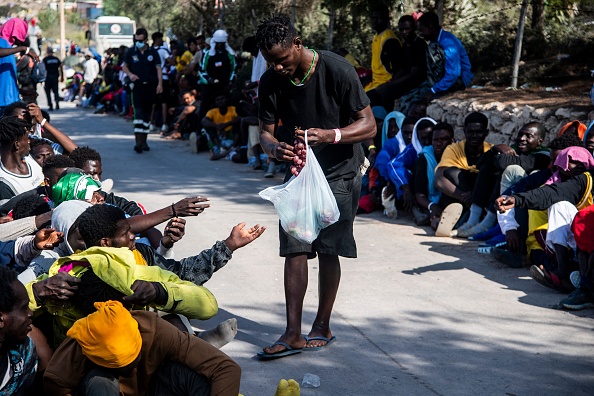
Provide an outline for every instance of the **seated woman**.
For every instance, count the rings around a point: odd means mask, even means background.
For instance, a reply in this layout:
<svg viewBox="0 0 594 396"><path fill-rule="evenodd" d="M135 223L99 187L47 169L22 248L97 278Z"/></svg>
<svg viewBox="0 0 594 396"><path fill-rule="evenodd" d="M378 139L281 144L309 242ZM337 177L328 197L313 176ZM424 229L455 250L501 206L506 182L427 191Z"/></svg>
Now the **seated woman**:
<svg viewBox="0 0 594 396"><path fill-rule="evenodd" d="M444 208L449 204L448 197L442 194L435 186L434 180L435 170L439 162L446 147L454 142L454 129L450 124L444 123L438 123L433 127L432 140L432 145L423 147L415 164L414 178L416 209L426 216L426 221L418 221L419 215L415 215L416 225L423 225L430 222L432 228L436 229ZM413 215L415 211L413 208Z"/></svg>

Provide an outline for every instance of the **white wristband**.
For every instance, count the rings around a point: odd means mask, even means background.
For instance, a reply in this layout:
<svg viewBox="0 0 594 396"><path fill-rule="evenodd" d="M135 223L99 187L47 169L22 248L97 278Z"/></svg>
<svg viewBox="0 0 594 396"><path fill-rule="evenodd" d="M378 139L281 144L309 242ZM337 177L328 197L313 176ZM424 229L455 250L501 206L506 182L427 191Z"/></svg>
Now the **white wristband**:
<svg viewBox="0 0 594 396"><path fill-rule="evenodd" d="M25 50L25 55L29 55L28 54L30 51L30 47L27 47L26 52Z"/></svg>
<svg viewBox="0 0 594 396"><path fill-rule="evenodd" d="M48 120L44 118L40 123L40 126L43 127L44 125L47 121Z"/></svg>
<svg viewBox="0 0 594 396"><path fill-rule="evenodd" d="M333 143L334 144L338 144L341 139L341 133L340 129L336 128L334 129L335 135L335 139Z"/></svg>

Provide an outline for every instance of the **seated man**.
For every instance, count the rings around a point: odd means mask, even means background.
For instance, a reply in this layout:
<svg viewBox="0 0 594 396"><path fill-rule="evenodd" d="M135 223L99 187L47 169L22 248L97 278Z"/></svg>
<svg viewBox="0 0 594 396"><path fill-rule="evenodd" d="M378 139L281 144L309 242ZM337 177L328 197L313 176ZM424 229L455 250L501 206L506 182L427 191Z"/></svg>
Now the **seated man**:
<svg viewBox="0 0 594 396"><path fill-rule="evenodd" d="M458 229L458 237L467 238L489 230L497 223L496 211L493 205L494 201L505 190L518 179L525 176L535 170L547 169L550 164L550 152L542 146L546 133L544 126L537 122L531 122L522 126L518 132L515 142L511 147L501 144L494 146L482 156L477 165L479 172L472 196L471 216L465 224ZM486 215L481 222L480 216L485 209Z"/></svg>
<svg viewBox="0 0 594 396"><path fill-rule="evenodd" d="M52 149L53 142L44 138L40 138L30 137L30 154L33 159L42 167L43 167L47 158L51 156L55 155L53 148Z"/></svg>
<svg viewBox="0 0 594 396"><path fill-rule="evenodd" d="M435 185L442 193L469 209L472 202L472 192L478 176L476 165L483 154L493 146L485 142L488 132L488 119L483 113L474 112L465 117L464 128L465 140L449 145L445 150L437 167L435 175ZM462 208L452 217L448 216L448 221L440 229L440 236L449 235L462 213Z"/></svg>
<svg viewBox="0 0 594 396"><path fill-rule="evenodd" d="M76 167L81 169L95 180L101 182L101 190L106 193L110 192L113 185L113 179L108 179L102 180L102 164L101 155L95 150L87 146L79 147L72 151L69 156L74 162Z"/></svg>
<svg viewBox="0 0 594 396"><path fill-rule="evenodd" d="M196 131L198 127L196 121L196 112L200 102L196 100L195 93L192 91L188 90L183 92L181 96L184 103L184 105L179 109L178 114L174 122L174 129L168 137L170 139L180 139L184 136ZM175 108L169 108L169 115L174 115L176 110Z"/></svg>
<svg viewBox="0 0 594 396"><path fill-rule="evenodd" d="M436 96L440 96L446 93L464 89L470 85L474 75L471 71L471 65L467 52L458 38L451 33L442 29L437 15L432 12L425 12L418 20L418 27L422 38L429 42L427 49L427 80L421 84L418 88L413 90L401 99L401 111L406 111L407 104L419 98L430 99Z"/></svg>
<svg viewBox="0 0 594 396"><path fill-rule="evenodd" d="M569 228L577 211L592 205L592 172L594 168L594 160L589 152L585 148L579 147L569 147L559 153L555 161L555 165L558 170L552 175L542 187L522 193L499 197L497 201L497 208L502 214L513 208L526 208L539 211L548 211L548 227L545 220L546 232L541 232L537 239L543 250L550 252L553 260L547 260L541 263L538 257L530 257L532 262L531 273L534 279L545 286L566 292L572 289L569 279L573 256L570 250L575 248L575 242L569 232Z"/></svg>
<svg viewBox="0 0 594 396"><path fill-rule="evenodd" d="M33 315L28 306L29 300L25 288L17 279L17 274L10 269L0 265L0 305L0 346L0 386L0 395L23 395L37 394L34 390L34 384L37 371L38 360L34 342L28 335L31 330L32 317Z"/></svg>
<svg viewBox="0 0 594 396"><path fill-rule="evenodd" d="M412 142L397 156L389 162L387 167L388 185L385 192L383 192L385 198L393 196L399 201L403 201L403 206L406 211L411 211L414 201L414 195L412 183L414 166L419 154L425 146L430 146L433 127L436 123L432 118L422 118L415 124L412 137Z"/></svg>
<svg viewBox="0 0 594 396"><path fill-rule="evenodd" d="M39 187L43 182L43 175L42 170L38 163L29 155L30 150L29 139L30 126L25 121L13 116L0 118L0 161L2 166L0 168L0 204L4 204L11 198L22 193Z"/></svg>
<svg viewBox="0 0 594 396"><path fill-rule="evenodd" d="M152 312L135 311L131 313L118 301L95 302L97 311L77 321L67 333L68 337L56 351L44 375L44 389L49 394L74 394L80 391L84 394L121 395L157 395L162 394L187 395L210 395L235 396L239 393L241 368L222 352L198 338L182 332Z"/></svg>
<svg viewBox="0 0 594 396"><path fill-rule="evenodd" d="M415 197L416 206L413 207L413 214L417 225L430 224L432 228L436 229L442 213L448 203L448 197L442 194L436 187L434 182L435 178L435 170L442 157L443 153L448 146L454 142L454 129L450 124L444 123L437 123L433 128L431 145L423 147L415 164L414 175ZM414 212L421 212L418 214Z"/></svg>
<svg viewBox="0 0 594 396"><path fill-rule="evenodd" d="M216 96L215 103L215 107L207 112L201 123L209 139L209 146L211 150L211 160L217 160L226 156L230 148L238 146L240 135L234 128L239 125L241 119L237 114L234 106L229 106L229 98L225 94Z"/></svg>

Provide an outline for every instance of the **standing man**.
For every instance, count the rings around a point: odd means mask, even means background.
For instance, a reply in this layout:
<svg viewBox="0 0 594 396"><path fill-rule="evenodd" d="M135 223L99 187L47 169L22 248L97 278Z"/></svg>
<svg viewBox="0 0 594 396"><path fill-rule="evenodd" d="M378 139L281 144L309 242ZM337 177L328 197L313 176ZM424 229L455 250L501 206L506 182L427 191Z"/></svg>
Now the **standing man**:
<svg viewBox="0 0 594 396"><path fill-rule="evenodd" d="M372 12L370 19L372 28L375 32L372 43L372 81L365 86L365 91L368 92L390 81L398 69L402 54L401 53L402 47L400 42L396 35L390 28L390 21L389 10L386 5L378 5ZM394 110L391 108L386 111Z"/></svg>
<svg viewBox="0 0 594 396"><path fill-rule="evenodd" d="M92 52L87 49L85 52L85 60L82 64L84 71L84 80L80 87L79 96L79 105L83 105L83 96L89 97L92 92L93 83L98 76L100 71L99 64L95 58Z"/></svg>
<svg viewBox="0 0 594 396"><path fill-rule="evenodd" d="M160 58L161 73L162 77L163 90L161 94L157 95L156 106L161 105L162 120L163 124L161 129L162 133L168 133L167 114L168 116L167 108L170 102L170 87L169 74L168 70L173 67L168 60L171 56L171 52L167 44L163 39L163 33L159 32L152 33L153 47L158 53Z"/></svg>
<svg viewBox="0 0 594 396"><path fill-rule="evenodd" d="M134 120L133 120L135 139L135 143L134 150L138 153L145 151L150 151L147 141L147 137L149 130L152 107L155 102L155 96L162 93L163 89L162 84L162 73L160 57L156 50L148 46L148 31L144 28L140 28L136 30L134 38L134 46L128 49L125 56L125 60L122 68L133 84L132 90L132 103L134 111Z"/></svg>
<svg viewBox="0 0 594 396"><path fill-rule="evenodd" d="M47 73L44 87L49 107L49 111L53 111L53 106L51 96L52 91L56 102L56 110L59 110L59 101L60 99L59 94L58 81L64 82L63 73L63 69L61 61L53 55L54 52L52 47L48 45L47 52L47 56L43 60Z"/></svg>
<svg viewBox="0 0 594 396"><path fill-rule="evenodd" d="M368 99L351 64L332 52L307 49L286 15L280 15L264 21L258 28L256 38L260 50L271 66L261 78L259 89L260 106L259 115L261 131L260 139L263 150L274 159L293 162L294 148L285 141L280 141L275 126L281 121L283 126L303 137L306 129L308 141L322 168L336 199L341 214L338 222L322 230L317 239L311 244L305 244L290 236L280 229L280 255L285 258L284 282L286 301L287 328L278 341L259 354L261 358L273 358L299 353L304 349L319 350L334 340L330 327L330 319L341 276L339 256L355 258L357 254L353 231L353 221L357 209L361 183L361 166L365 160L361 142L374 137L376 126ZM302 307L308 281L307 260L319 255L319 303L317 316L306 339L301 334Z"/></svg>

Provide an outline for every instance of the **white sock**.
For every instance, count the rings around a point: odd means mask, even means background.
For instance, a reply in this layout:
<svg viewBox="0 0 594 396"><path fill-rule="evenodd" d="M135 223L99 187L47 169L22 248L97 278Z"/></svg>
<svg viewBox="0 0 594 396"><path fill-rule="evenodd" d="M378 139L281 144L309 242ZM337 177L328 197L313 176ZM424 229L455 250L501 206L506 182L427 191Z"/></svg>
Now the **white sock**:
<svg viewBox="0 0 594 396"><path fill-rule="evenodd" d="M480 219L483 209L477 205L476 204L472 204L470 210L470 215L467 224L471 226L477 225L480 221Z"/></svg>
<svg viewBox="0 0 594 396"><path fill-rule="evenodd" d="M487 210L487 213L483 220L481 221L480 225L485 229L490 229L495 226L495 225L497 221L497 216L496 214L492 212Z"/></svg>

